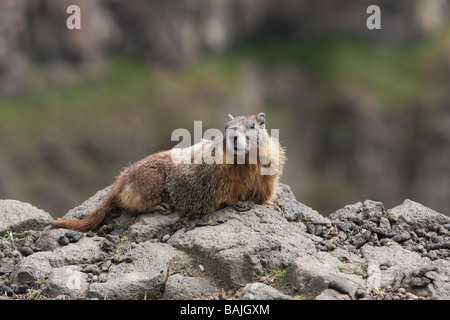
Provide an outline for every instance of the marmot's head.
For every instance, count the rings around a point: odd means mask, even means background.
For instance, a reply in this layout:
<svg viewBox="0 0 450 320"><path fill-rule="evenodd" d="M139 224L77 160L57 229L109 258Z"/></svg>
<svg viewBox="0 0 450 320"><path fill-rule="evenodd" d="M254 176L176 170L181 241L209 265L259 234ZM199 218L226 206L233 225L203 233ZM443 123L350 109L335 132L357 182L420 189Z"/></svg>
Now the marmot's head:
<svg viewBox="0 0 450 320"><path fill-rule="evenodd" d="M228 121L225 125L225 135L224 140L227 150L233 153L238 153L247 152L254 148L258 148L258 139L264 138L263 137L260 132L265 132L265 113L260 113L256 116L239 116L235 118L230 114L228 116Z"/></svg>

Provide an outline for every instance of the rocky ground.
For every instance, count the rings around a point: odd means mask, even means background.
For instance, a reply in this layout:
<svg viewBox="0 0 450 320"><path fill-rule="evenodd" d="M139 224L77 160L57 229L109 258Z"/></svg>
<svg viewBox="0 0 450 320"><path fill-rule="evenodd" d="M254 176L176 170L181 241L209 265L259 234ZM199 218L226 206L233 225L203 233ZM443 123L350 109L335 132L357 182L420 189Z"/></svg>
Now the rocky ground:
<svg viewBox="0 0 450 320"><path fill-rule="evenodd" d="M387 211L382 203L369 200L346 206L326 218L310 208L297 202L288 185L279 185L274 207L256 205L245 213L229 207L192 219L187 219L176 212L166 215L156 213L134 216L126 212L111 215L100 229L94 232L83 233L45 227L52 219L49 214L28 204L12 200L0 200L0 299L343 299L411 300L422 299L450 299L450 218L410 200ZM109 186L69 213L65 217L81 218L96 206L109 193Z"/></svg>

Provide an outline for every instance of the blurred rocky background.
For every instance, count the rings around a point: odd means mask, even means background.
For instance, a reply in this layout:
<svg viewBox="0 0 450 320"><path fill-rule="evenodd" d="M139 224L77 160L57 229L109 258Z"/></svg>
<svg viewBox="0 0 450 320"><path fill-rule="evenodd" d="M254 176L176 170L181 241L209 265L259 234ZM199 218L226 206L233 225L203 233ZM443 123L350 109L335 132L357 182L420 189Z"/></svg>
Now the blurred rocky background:
<svg viewBox="0 0 450 320"><path fill-rule="evenodd" d="M228 113L235 115L266 112L269 127L280 130L280 139L287 149L288 162L282 181L291 186L298 200L326 215L350 203L371 199L381 201L390 208L409 198L448 215L450 200L450 0L391 0L377 1L349 0L70 0L1 0L0 5L0 199L11 198L31 203L58 217L113 181L124 166L154 152L175 146L178 142L170 140L172 131L177 128L193 129L193 120L203 120L203 128L223 128ZM81 30L66 29L67 6L75 4L81 7ZM373 3L381 8L381 30L368 30L366 9Z"/></svg>

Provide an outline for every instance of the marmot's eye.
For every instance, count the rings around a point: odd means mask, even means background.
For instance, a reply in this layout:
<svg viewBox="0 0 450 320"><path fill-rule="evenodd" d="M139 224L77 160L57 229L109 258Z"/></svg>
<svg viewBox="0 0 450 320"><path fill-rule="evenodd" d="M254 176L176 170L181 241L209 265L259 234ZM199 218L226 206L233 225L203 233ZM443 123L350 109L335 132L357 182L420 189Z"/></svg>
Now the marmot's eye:
<svg viewBox="0 0 450 320"><path fill-rule="evenodd" d="M253 122L250 127L252 129L256 128L255 127L255 124Z"/></svg>

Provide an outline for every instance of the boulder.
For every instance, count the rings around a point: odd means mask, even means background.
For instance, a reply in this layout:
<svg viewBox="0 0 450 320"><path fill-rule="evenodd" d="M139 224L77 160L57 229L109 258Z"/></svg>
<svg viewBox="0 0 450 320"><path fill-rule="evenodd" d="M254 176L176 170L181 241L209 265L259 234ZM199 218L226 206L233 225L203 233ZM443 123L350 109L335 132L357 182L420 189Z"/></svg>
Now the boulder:
<svg viewBox="0 0 450 320"><path fill-rule="evenodd" d="M129 236L132 240L137 242L141 242L153 239L157 239L161 240L168 234L172 233L174 227L181 218L181 214L177 212L172 213L168 215L163 215L159 213L155 212L156 213L143 214L136 218L135 223L131 225L128 231Z"/></svg>
<svg viewBox="0 0 450 320"><path fill-rule="evenodd" d="M378 289L385 288L389 286L395 288L401 287L406 289L417 296L428 297L435 299L450 299L450 293L449 287L450 279L450 261L447 259L443 259L432 261L427 257L422 257L418 253L408 250L397 244L389 246L378 247L366 245L362 248L361 252L368 263L368 276L366 281L368 289Z"/></svg>
<svg viewBox="0 0 450 320"><path fill-rule="evenodd" d="M81 299L86 296L86 292L88 288L88 278L87 274L80 271L80 267L70 265L61 268L57 268L53 269L51 273L41 286L43 294L51 298L55 298L61 296L68 299Z"/></svg>
<svg viewBox="0 0 450 320"><path fill-rule="evenodd" d="M426 207L419 203L406 199L402 204L393 208L388 210L390 215L396 217L398 223L406 228L414 230L421 229L428 229L435 224L443 226L450 224L450 217L437 212L431 209Z"/></svg>
<svg viewBox="0 0 450 320"><path fill-rule="evenodd" d="M0 233L2 236L4 232L9 231L19 232L27 230L41 230L53 221L50 214L29 204L14 200L0 200Z"/></svg>
<svg viewBox="0 0 450 320"><path fill-rule="evenodd" d="M398 286L401 284L396 282L401 280L403 276L412 270L419 269L427 263L429 259L421 257L418 253L407 250L397 244L393 244L389 246L378 247L369 245L364 245L361 249L361 253L368 263L368 272L367 285L369 289L377 289L384 288L388 286ZM379 269L383 265L383 270Z"/></svg>
<svg viewBox="0 0 450 320"><path fill-rule="evenodd" d="M318 297L324 290L331 289L354 298L357 289L365 286L364 280L360 276L343 272L340 268L342 262L337 258L325 252L319 252L315 253L309 253L300 255L287 266L287 278L289 282L293 283L297 290L310 299Z"/></svg>
<svg viewBox="0 0 450 320"><path fill-rule="evenodd" d="M51 252L38 252L23 259L16 265L12 271L12 275L13 283L20 285L25 285L28 287L32 287L36 284L38 284L45 280L48 275L52 273L53 268L49 260L57 257Z"/></svg>
<svg viewBox="0 0 450 320"><path fill-rule="evenodd" d="M168 241L170 245L193 254L212 270L221 281L228 287L243 285L264 274L283 265L287 265L297 254L315 250L314 236L306 233L306 225L299 221L293 221L285 216L308 217L308 219L327 220L315 211L308 207L303 205L296 206L297 211L288 212L284 210L286 202L295 201L295 197L288 186L280 184L274 201L278 206L263 206L257 205L245 212L239 212L230 207L202 216L200 227L189 229L184 228L175 232Z"/></svg>
<svg viewBox="0 0 450 320"><path fill-rule="evenodd" d="M293 298L285 294L284 294L276 289L267 285L263 283L248 283L244 288L240 296L240 300L290 300Z"/></svg>
<svg viewBox="0 0 450 320"><path fill-rule="evenodd" d="M164 299L195 299L214 294L218 293L219 289L213 285L207 280L202 278L196 277L186 277L179 274L176 274L169 277L165 285L165 288L163 296Z"/></svg>
<svg viewBox="0 0 450 320"><path fill-rule="evenodd" d="M257 206L246 212L237 212L232 208L228 207L202 217L207 225L189 230L182 229L174 233L168 241L169 244L184 251L188 251L196 256L215 272L218 278L223 281L227 286L244 285L268 271L287 264L297 255L315 249L312 237L305 233L306 227L301 222L291 223L286 220L281 212L270 206Z"/></svg>
<svg viewBox="0 0 450 320"><path fill-rule="evenodd" d="M149 298L155 298L160 296L162 292L164 283L166 282L167 272L171 259L175 257L176 251L175 249L165 244L145 242L137 245L128 252L126 257L123 262L111 266L108 273L106 281L102 283L99 282L90 284L87 294L88 297L102 299L124 299Z"/></svg>

